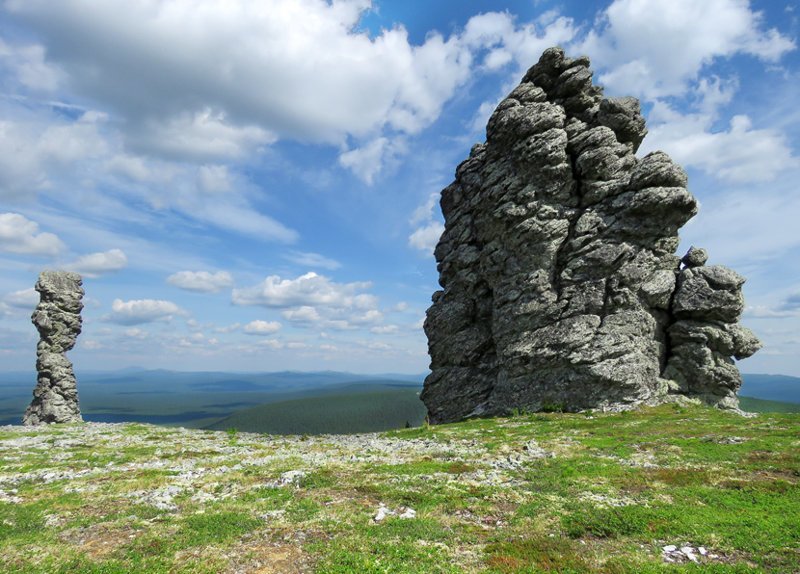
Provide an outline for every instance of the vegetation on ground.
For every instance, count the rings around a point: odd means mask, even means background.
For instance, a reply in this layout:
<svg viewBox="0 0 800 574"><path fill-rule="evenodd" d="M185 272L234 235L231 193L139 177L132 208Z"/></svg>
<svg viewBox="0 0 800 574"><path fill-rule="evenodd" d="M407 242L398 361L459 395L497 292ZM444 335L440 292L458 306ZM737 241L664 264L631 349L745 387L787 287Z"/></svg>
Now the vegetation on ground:
<svg viewBox="0 0 800 574"><path fill-rule="evenodd" d="M408 429L373 435L279 436L180 429L139 424L0 427L0 571L19 573L232 573L236 572L401 573L678 573L800 573L800 415L764 414L750 418L706 408L666 405L627 413L535 414ZM697 554L674 552L672 548L694 548Z"/></svg>
<svg viewBox="0 0 800 574"><path fill-rule="evenodd" d="M426 410L419 398L419 387L393 388L379 388L369 387L364 390L321 397L311 397L270 403L239 411L205 428L216 430L235 428L242 431L280 434L307 434L373 432L421 425L425 419Z"/></svg>

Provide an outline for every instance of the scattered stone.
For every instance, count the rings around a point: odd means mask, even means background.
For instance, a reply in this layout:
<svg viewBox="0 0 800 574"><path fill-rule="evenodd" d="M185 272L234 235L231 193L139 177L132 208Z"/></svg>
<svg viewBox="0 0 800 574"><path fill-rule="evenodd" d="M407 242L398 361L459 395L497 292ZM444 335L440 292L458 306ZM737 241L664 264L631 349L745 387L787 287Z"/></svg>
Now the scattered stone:
<svg viewBox="0 0 800 574"><path fill-rule="evenodd" d="M170 485L153 491L136 491L127 495L137 503L153 506L158 509L173 512L178 510L178 505L174 502L174 498L184 492L182 488L174 485Z"/></svg>
<svg viewBox="0 0 800 574"><path fill-rule="evenodd" d="M306 476L306 472L299 470L293 470L282 473L279 482L280 485L283 486L299 485L302 479Z"/></svg>
<svg viewBox="0 0 800 574"><path fill-rule="evenodd" d="M74 347L77 337L81 331L81 317L83 290L81 277L77 273L61 271L42 271L34 288L40 293L40 301L32 315L32 321L41 336L37 348L37 384L33 392L34 397L23 416L23 424L30 425L57 423L82 422L79 406L76 381L72 365L65 353Z"/></svg>
<svg viewBox="0 0 800 574"><path fill-rule="evenodd" d="M282 509L274 510L268 511L259 515L260 518L266 522L271 522L277 519L281 518L285 515L286 511Z"/></svg>
<svg viewBox="0 0 800 574"><path fill-rule="evenodd" d="M670 544L662 547L662 556L665 562L672 563L684 563L688 562L697 563L701 563L707 561L720 559L720 556L709 552L704 546L694 547L688 544L684 544L680 546Z"/></svg>
<svg viewBox="0 0 800 574"><path fill-rule="evenodd" d="M416 518L416 511L409 507L401 507L396 510L393 510L385 505L384 503L380 503L375 515L372 520L377 523L381 522L390 516L396 516L401 519L411 519Z"/></svg>
<svg viewBox="0 0 800 574"><path fill-rule="evenodd" d="M402 519L411 519L416 517L416 511L411 508L407 507L404 509L402 509L402 511L398 516Z"/></svg>
<svg viewBox="0 0 800 574"><path fill-rule="evenodd" d="M13 504L18 504L23 502L23 499L17 495L17 489L9 489L8 491L0 490L0 502L3 502Z"/></svg>
<svg viewBox="0 0 800 574"><path fill-rule="evenodd" d="M394 515L394 512L382 503L381 503L373 519L374 522L380 522L384 520L388 516Z"/></svg>
<svg viewBox="0 0 800 574"><path fill-rule="evenodd" d="M708 253L694 246L682 259L674 254L679 242L678 231L697 211L697 200L687 191L687 174L663 152L653 152L640 159L635 154L647 130L635 98L604 98L600 87L593 85L588 58L569 59L559 48L550 48L499 105L488 122L485 143L474 145L468 158L457 167L455 181L441 192L441 206L446 225L435 251L442 290L436 292L424 323L432 366L421 397L434 424L479 416L507 415L519 411L621 410L671 400L671 396L694 397L721 407L737 409L740 378L733 360L751 356L761 345L752 333L740 326L742 277L721 266L704 267Z"/></svg>

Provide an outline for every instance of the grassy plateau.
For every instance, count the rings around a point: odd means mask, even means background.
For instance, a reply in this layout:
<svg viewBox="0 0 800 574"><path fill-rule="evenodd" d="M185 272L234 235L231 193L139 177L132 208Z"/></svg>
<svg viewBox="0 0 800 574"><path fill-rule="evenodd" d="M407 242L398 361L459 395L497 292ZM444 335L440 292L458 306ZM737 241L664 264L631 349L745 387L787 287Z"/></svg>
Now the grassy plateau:
<svg viewBox="0 0 800 574"><path fill-rule="evenodd" d="M11 573L281 573L523 573L800 572L800 415L765 413L751 419L703 407L667 405L619 414L537 414L361 435L282 436L124 424L54 425L42 428L0 427L0 571Z"/></svg>

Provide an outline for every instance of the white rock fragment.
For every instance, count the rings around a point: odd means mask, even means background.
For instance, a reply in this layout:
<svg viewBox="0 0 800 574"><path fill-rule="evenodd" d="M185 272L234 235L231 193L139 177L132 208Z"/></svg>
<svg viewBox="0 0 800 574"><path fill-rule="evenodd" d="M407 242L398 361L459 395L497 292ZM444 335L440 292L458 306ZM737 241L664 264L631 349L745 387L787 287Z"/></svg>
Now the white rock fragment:
<svg viewBox="0 0 800 574"><path fill-rule="evenodd" d="M412 519L416 517L416 512L414 509L406 507L399 516L399 518L404 519Z"/></svg>
<svg viewBox="0 0 800 574"><path fill-rule="evenodd" d="M386 517L396 514L392 510L387 507L382 503L381 503L373 519L375 523L383 521Z"/></svg>
<svg viewBox="0 0 800 574"><path fill-rule="evenodd" d="M306 476L306 472L299 470L293 470L282 473L280 478L279 483L282 486L299 485L300 481Z"/></svg>
<svg viewBox="0 0 800 574"><path fill-rule="evenodd" d="M699 560L694 551L694 548L690 546L681 547L680 552L686 556L689 560L695 563L699 561Z"/></svg>

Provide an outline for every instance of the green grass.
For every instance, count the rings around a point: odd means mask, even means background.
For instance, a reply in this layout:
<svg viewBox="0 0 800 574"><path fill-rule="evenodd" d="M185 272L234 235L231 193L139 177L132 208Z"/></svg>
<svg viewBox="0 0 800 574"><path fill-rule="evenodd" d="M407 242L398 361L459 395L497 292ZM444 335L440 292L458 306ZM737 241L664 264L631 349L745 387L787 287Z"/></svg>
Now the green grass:
<svg viewBox="0 0 800 574"><path fill-rule="evenodd" d="M599 574L696 573L800 573L800 415L776 413L747 418L707 408L667 406L615 414L531 414L401 430L362 437L280 437L237 432L186 431L141 425L47 427L34 432L16 426L0 437L0 496L17 496L19 502L0 502L0 572L195 573L271 571L334 573L595 573ZM668 544L704 546L715 556L698 565L665 562L661 548ZM149 497L172 488L172 506L158 509ZM381 504L393 513L381 521L373 520ZM398 516L409 506L417 512L413 519Z"/></svg>

